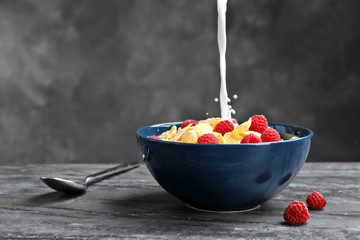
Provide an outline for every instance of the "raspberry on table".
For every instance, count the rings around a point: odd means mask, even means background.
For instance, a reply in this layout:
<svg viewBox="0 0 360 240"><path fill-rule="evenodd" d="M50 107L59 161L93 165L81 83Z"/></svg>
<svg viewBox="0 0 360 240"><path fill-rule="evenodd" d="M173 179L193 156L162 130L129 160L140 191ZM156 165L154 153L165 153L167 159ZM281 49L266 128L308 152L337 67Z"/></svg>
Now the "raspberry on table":
<svg viewBox="0 0 360 240"><path fill-rule="evenodd" d="M255 134L253 133L251 133L247 135L241 140L240 144L241 143L258 143L262 142L261 138Z"/></svg>
<svg viewBox="0 0 360 240"><path fill-rule="evenodd" d="M306 206L304 202L298 201L294 201L289 205L288 205L283 214L283 217L286 222L290 224L301 224L306 222L310 217L310 215Z"/></svg>
<svg viewBox="0 0 360 240"><path fill-rule="evenodd" d="M309 208L314 209L321 209L325 207L326 205L326 201L323 196L320 192L311 192L313 193L309 194L306 200L306 204L307 203Z"/></svg>
<svg viewBox="0 0 360 240"><path fill-rule="evenodd" d="M262 142L273 142L280 141L281 139L281 138L279 134L274 128L269 127L261 134L261 138Z"/></svg>
<svg viewBox="0 0 360 240"><path fill-rule="evenodd" d="M181 124L181 128L184 128L190 124L192 124L192 126L196 126L199 122L195 120L189 119L187 120L186 120Z"/></svg>
<svg viewBox="0 0 360 240"><path fill-rule="evenodd" d="M251 117L251 125L249 129L251 131L260 132L258 133L263 133L268 127L268 122L265 116L263 115L255 115Z"/></svg>
<svg viewBox="0 0 360 240"><path fill-rule="evenodd" d="M217 132L223 135L223 136L228 132L232 132L234 129L234 123L233 125L232 121L226 120L224 120L220 122L215 126L213 131L216 132Z"/></svg>
<svg viewBox="0 0 360 240"><path fill-rule="evenodd" d="M202 144L218 144L220 143L218 138L214 135L210 133L206 134L204 134L197 139L197 143Z"/></svg>
<svg viewBox="0 0 360 240"><path fill-rule="evenodd" d="M148 138L152 139L161 140L161 138L157 136L153 135L148 137Z"/></svg>

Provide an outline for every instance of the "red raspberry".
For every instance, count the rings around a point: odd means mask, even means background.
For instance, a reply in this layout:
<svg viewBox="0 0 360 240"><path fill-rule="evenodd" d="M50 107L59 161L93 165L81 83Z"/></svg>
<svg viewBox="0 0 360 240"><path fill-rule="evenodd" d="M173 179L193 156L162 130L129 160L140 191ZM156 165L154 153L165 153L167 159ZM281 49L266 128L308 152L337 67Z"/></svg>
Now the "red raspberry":
<svg viewBox="0 0 360 240"><path fill-rule="evenodd" d="M260 137L253 133L251 133L247 135L241 140L240 144L241 143L257 143L262 142Z"/></svg>
<svg viewBox="0 0 360 240"><path fill-rule="evenodd" d="M255 131L261 133L263 133L268 127L268 122L265 116L263 115L255 115L251 117L251 125L249 129L251 131Z"/></svg>
<svg viewBox="0 0 360 240"><path fill-rule="evenodd" d="M192 126L196 126L199 122L195 120L187 119L189 120L185 120L181 125L181 128L184 128L190 124L192 124Z"/></svg>
<svg viewBox="0 0 360 240"><path fill-rule="evenodd" d="M219 144L219 142L218 138L214 135L210 133L206 134L204 134L198 138L197 143L202 144Z"/></svg>
<svg viewBox="0 0 360 240"><path fill-rule="evenodd" d="M278 132L274 129L270 127L269 127L262 133L261 138L262 142L273 142L280 141L281 139L281 138Z"/></svg>
<svg viewBox="0 0 360 240"><path fill-rule="evenodd" d="M308 204L309 208L314 209L321 209L325 207L326 203L326 201L323 196L320 192L311 192L313 193L309 194L306 200L307 204Z"/></svg>
<svg viewBox="0 0 360 240"><path fill-rule="evenodd" d="M234 129L234 123L233 125L232 121L226 120L224 120L220 122L215 126L213 131L216 132L221 133L219 134L225 135L225 133L230 132L232 132Z"/></svg>
<svg viewBox="0 0 360 240"><path fill-rule="evenodd" d="M154 136L149 136L148 138L152 139L161 140L161 138L157 136L153 135Z"/></svg>
<svg viewBox="0 0 360 240"><path fill-rule="evenodd" d="M294 201L286 208L284 212L283 217L286 222L290 224L301 224L306 222L310 217L310 215L306 206L304 202L298 201Z"/></svg>

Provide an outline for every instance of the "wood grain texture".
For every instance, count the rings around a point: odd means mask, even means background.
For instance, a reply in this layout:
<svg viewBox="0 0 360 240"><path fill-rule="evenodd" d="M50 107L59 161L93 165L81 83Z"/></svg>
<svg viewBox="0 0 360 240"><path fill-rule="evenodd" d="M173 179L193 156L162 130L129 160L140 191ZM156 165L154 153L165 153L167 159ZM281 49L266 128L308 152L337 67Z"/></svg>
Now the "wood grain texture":
<svg viewBox="0 0 360 240"><path fill-rule="evenodd" d="M123 175L117 176L91 186L86 193L78 196L69 196L53 191L39 181L39 177L44 175L63 177L80 181L82 176L113 166L109 164L55 164L15 166L0 166L0 239L154 239L299 239L360 239L360 163L306 163L297 177L283 192L254 211L238 213L218 213L202 212L191 209L164 191L152 178L145 166L139 168ZM287 205L294 200L306 201L306 195L313 191L321 191L328 203L324 210L310 211L311 218L305 225L289 226L283 221L282 214Z"/></svg>

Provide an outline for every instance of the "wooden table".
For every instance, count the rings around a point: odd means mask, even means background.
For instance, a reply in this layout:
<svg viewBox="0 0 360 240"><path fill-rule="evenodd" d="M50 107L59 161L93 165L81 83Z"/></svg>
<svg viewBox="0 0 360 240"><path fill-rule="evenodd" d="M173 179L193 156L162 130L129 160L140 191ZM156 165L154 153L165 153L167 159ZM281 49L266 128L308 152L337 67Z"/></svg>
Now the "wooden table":
<svg viewBox="0 0 360 240"><path fill-rule="evenodd" d="M69 196L53 191L39 181L39 177L44 175L63 177L80 181L80 177L113 166L109 164L63 164L57 165L45 164L18 166L0 166L0 239L161 239L280 239L360 239L360 163L306 163L297 177L283 192L254 211L238 213L216 213L202 212L191 209L164 191L152 178L145 166L96 184L88 189L87 193L77 196ZM325 209L310 211L311 218L305 225L291 226L283 221L282 214L287 205L294 200L306 201L306 195L314 191L322 192L328 203Z"/></svg>

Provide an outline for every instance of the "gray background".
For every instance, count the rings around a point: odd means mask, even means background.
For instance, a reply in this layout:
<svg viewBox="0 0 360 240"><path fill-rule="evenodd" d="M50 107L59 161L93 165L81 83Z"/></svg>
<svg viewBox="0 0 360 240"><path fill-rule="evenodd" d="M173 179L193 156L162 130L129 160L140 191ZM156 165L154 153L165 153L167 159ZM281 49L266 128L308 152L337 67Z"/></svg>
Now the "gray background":
<svg viewBox="0 0 360 240"><path fill-rule="evenodd" d="M212 101L218 96L220 83L217 41L216 36L217 23L216 0L108 0L104 1L42 0L0 0L0 164L36 162L113 162L139 160L135 134L136 129L142 126L156 123L183 120L188 118L201 119L220 115L219 103ZM308 161L359 161L360 119L359 115L360 65L360 1L316 0L312 1L302 0L230 0L228 6L227 84L229 95L237 94L239 98L231 102L237 113L234 117L242 121L254 114L264 114L272 122L295 124L311 128L315 134L312 147Z"/></svg>

